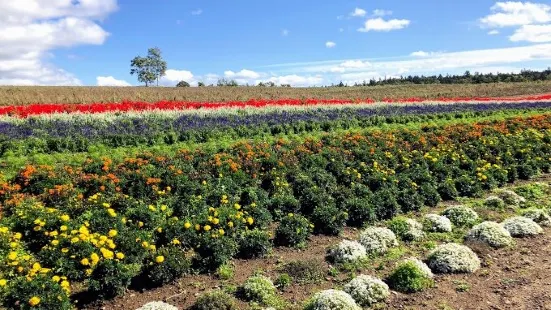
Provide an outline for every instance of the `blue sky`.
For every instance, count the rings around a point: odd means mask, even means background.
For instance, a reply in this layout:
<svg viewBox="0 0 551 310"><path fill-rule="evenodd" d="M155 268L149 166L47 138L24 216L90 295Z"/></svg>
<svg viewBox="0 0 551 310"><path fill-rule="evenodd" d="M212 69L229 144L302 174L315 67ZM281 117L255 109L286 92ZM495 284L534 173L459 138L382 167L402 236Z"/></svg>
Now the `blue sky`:
<svg viewBox="0 0 551 310"><path fill-rule="evenodd" d="M0 84L107 85L138 85L136 79L129 74L129 60L137 55L145 55L149 47L159 46L170 69L161 84L170 86L182 78L194 84L198 81L212 83L221 77L233 78L242 83L256 84L260 81L286 82L299 86L330 84L342 80L350 83L376 77L416 74L458 73L468 69L472 71L518 71L523 68L543 69L547 67L551 56L551 7L548 2L501 2L481 0L447 1L423 0L352 1L304 0L253 1L111 0L80 0L72 5L63 0L30 0L34 5L15 2L0 4L0 11L7 12L7 18L0 17L0 44L10 45L13 49L0 54Z"/></svg>

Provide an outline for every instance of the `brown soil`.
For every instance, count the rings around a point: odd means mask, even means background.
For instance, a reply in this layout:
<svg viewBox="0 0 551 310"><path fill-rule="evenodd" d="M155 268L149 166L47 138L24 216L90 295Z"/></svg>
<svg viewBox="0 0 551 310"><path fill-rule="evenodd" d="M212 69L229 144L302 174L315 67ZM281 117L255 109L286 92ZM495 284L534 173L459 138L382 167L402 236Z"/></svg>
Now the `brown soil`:
<svg viewBox="0 0 551 310"><path fill-rule="evenodd" d="M468 244L479 256L482 262L482 268L474 274L440 275L435 276L435 287L424 292L412 294L403 294L393 291L387 303L377 309L428 309L453 310L490 309L494 310L514 309L525 310L551 309L551 242L551 228L546 228L544 234L533 238L517 239L515 247L508 249L492 249L488 247L472 244ZM135 309L151 301L164 301L176 306L180 309L189 309L199 295L210 290L230 286L237 287L256 271L262 270L274 280L280 274L278 270L282 263L298 260L321 264L328 270L330 266L325 259L326 248L345 239L356 239L359 230L346 228L341 237L313 236L305 250L297 250L285 248L277 248L269 258L249 260L234 260L235 275L231 280L225 281L219 280L213 275L195 275L185 276L175 283L155 289L142 291L128 291L125 295L106 302L80 306L81 309ZM290 309L300 309L303 302L315 292L323 289L338 288L348 281L350 274L342 271L337 277L327 276L322 283L305 285L294 284L281 293L281 297L291 304ZM387 259L378 259L371 262L362 272L384 278L392 268L394 261ZM423 258L429 250L421 243L407 249L403 256L415 255ZM239 301L239 309L248 309L247 304ZM484 217L499 220L499 216L485 214ZM549 175L537 180L549 182Z"/></svg>

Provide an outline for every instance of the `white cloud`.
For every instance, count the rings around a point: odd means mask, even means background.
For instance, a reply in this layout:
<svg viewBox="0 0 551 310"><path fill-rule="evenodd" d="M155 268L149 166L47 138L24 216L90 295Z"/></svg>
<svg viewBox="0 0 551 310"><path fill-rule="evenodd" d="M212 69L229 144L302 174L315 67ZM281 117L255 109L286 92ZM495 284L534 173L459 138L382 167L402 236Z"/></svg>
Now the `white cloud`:
<svg viewBox="0 0 551 310"><path fill-rule="evenodd" d="M388 15L392 15L393 12L388 10L379 9L375 9L374 11L373 9L373 16L382 17Z"/></svg>
<svg viewBox="0 0 551 310"><path fill-rule="evenodd" d="M240 70L242 71L237 72L229 71L225 71L223 75L227 78L234 79L258 79L260 76L260 74L254 71L245 69Z"/></svg>
<svg viewBox="0 0 551 310"><path fill-rule="evenodd" d="M371 63L367 61L355 60L349 60L340 64L341 67L346 68L365 68L371 66Z"/></svg>
<svg viewBox="0 0 551 310"><path fill-rule="evenodd" d="M258 81L254 84L258 84L258 82L272 82L276 84L276 85L287 84L300 87L320 85L324 82L322 75L310 76L301 76L294 74L290 75L274 76L264 80Z"/></svg>
<svg viewBox="0 0 551 310"><path fill-rule="evenodd" d="M120 80L116 79L112 76L99 76L96 78L97 84L97 86L131 86L131 84L123 80Z"/></svg>
<svg viewBox="0 0 551 310"><path fill-rule="evenodd" d="M546 23L551 21L551 5L541 3L506 1L508 2L498 2L493 6L491 8L492 14L486 16L480 19L481 26L486 27L501 27L518 26L531 24Z"/></svg>
<svg viewBox="0 0 551 310"><path fill-rule="evenodd" d="M201 15L203 12L203 10L199 8L200 9L194 10L192 11L191 14L197 16L197 15Z"/></svg>
<svg viewBox="0 0 551 310"><path fill-rule="evenodd" d="M487 34L490 35L498 35L500 32L499 31L494 29L494 30L489 31Z"/></svg>
<svg viewBox="0 0 551 310"><path fill-rule="evenodd" d="M368 13L363 9L359 8L355 8L355 10L349 14L351 15L349 16L356 17L363 17Z"/></svg>
<svg viewBox="0 0 551 310"><path fill-rule="evenodd" d="M526 41L530 42L537 43L551 42L551 24L546 25L524 25L515 31L511 37L510 35L510 40L514 42L522 41Z"/></svg>
<svg viewBox="0 0 551 310"><path fill-rule="evenodd" d="M411 52L410 56L417 57L426 57L433 56L441 54L441 52L431 52L421 51Z"/></svg>
<svg viewBox="0 0 551 310"><path fill-rule="evenodd" d="M326 47L328 48L332 48L336 46L336 43L332 41L327 41L325 44Z"/></svg>
<svg viewBox="0 0 551 310"><path fill-rule="evenodd" d="M70 73L55 67L47 62L52 50L62 47L71 47L81 45L102 45L109 35L97 22L102 20L112 13L117 10L117 0L86 0L76 1L60 0L56 1L40 0L27 0L25 1L0 1L0 44L1 48L0 53L0 84L47 85L81 85L80 81Z"/></svg>
<svg viewBox="0 0 551 310"><path fill-rule="evenodd" d="M361 32L378 31L389 31L402 29L410 25L410 21L406 19L397 19L385 20L381 17L373 19L369 19L365 22L364 27L357 29Z"/></svg>
<svg viewBox="0 0 551 310"><path fill-rule="evenodd" d="M288 36L289 34L289 30L287 29L283 29L281 33L282 36Z"/></svg>
<svg viewBox="0 0 551 310"><path fill-rule="evenodd" d="M166 69L165 75L160 79L167 81L174 82L185 81L189 83L193 82L194 80L194 76L191 71L183 70L168 69L167 71Z"/></svg>

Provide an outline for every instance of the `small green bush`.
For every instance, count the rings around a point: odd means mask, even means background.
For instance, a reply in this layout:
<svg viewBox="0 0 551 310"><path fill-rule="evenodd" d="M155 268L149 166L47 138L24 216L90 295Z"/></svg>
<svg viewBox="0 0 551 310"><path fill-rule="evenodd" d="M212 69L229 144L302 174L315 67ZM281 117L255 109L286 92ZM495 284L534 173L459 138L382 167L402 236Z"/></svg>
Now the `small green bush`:
<svg viewBox="0 0 551 310"><path fill-rule="evenodd" d="M281 274L280 274L274 283L274 284L279 290L283 291L287 288L292 285L293 281L293 279L289 274L285 273Z"/></svg>
<svg viewBox="0 0 551 310"><path fill-rule="evenodd" d="M419 292L433 286L434 284L430 270L425 264L417 260L406 260L398 264L398 265L390 275L388 278L388 282L391 287L396 290L405 293Z"/></svg>
<svg viewBox="0 0 551 310"><path fill-rule="evenodd" d="M348 218L348 213L343 211L334 205L329 205L316 207L310 217L313 223L314 227L314 233L330 235L337 235L341 232L345 225Z"/></svg>
<svg viewBox="0 0 551 310"><path fill-rule="evenodd" d="M423 230L423 226L418 222L412 219L403 216L399 216L394 218L388 222L388 228L394 232L398 237L404 241L416 241L422 239L424 235Z"/></svg>
<svg viewBox="0 0 551 310"><path fill-rule="evenodd" d="M126 264L112 260L101 260L91 274L88 285L88 289L90 293L104 299L111 298L123 294L132 281L130 280L139 273L140 266L137 264Z"/></svg>
<svg viewBox="0 0 551 310"><path fill-rule="evenodd" d="M2 301L3 306L10 310L22 309L26 310L31 309L48 309L71 310L73 307L66 292L59 283L52 281L51 276L39 275L30 281L25 277L18 277L9 281L6 290L5 295Z"/></svg>
<svg viewBox="0 0 551 310"><path fill-rule="evenodd" d="M234 297L224 292L219 290L215 290L204 294L199 297L191 309L195 310L237 310L236 301Z"/></svg>
<svg viewBox="0 0 551 310"><path fill-rule="evenodd" d="M270 239L270 234L268 231L264 231L257 229L253 229L244 232L241 236L238 241L239 245L238 256L242 258L247 258L264 257L271 251L272 247L272 243Z"/></svg>
<svg viewBox="0 0 551 310"><path fill-rule="evenodd" d="M150 260L150 264L145 267L145 274L153 286L160 286L172 282L179 277L188 272L191 266L191 260L187 258L182 250L174 246L160 247ZM164 261L158 264L155 260L156 257L163 257Z"/></svg>
<svg viewBox="0 0 551 310"><path fill-rule="evenodd" d="M215 273L218 278L222 280L228 280L234 277L234 267L233 265L229 263L224 263L226 264L221 265L217 268L216 273Z"/></svg>
<svg viewBox="0 0 551 310"><path fill-rule="evenodd" d="M304 261L298 260L296 261L292 261L283 265L280 270L291 276L297 283L302 284L312 284L321 282L324 278L325 274L325 270L322 264L314 261Z"/></svg>
<svg viewBox="0 0 551 310"><path fill-rule="evenodd" d="M237 253L238 249L237 243L233 238L227 237L223 237L213 238L209 235L201 236L199 245L196 249L197 257L195 257L195 264L201 269L208 271L212 271L214 270L228 261Z"/></svg>
<svg viewBox="0 0 551 310"><path fill-rule="evenodd" d="M282 246L299 247L305 245L306 241L309 237L312 232L312 225L309 220L302 216L291 213L284 217L281 221L275 232L275 244Z"/></svg>

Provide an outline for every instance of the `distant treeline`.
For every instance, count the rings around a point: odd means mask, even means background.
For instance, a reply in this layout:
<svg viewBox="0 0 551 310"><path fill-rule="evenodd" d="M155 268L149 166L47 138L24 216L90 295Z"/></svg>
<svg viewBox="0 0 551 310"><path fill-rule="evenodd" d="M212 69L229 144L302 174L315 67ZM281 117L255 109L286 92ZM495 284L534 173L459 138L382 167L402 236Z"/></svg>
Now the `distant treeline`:
<svg viewBox="0 0 551 310"><path fill-rule="evenodd" d="M489 73L483 74L476 71L473 75L470 71L466 71L463 75L436 75L428 76L420 75L422 76L415 75L403 76L396 78L373 79L352 85L343 84L342 80L339 84L332 84L331 87L362 86L396 85L413 84L472 84L495 83L501 82L504 83L521 82L540 81L551 80L551 68L541 71L523 70L519 73Z"/></svg>

